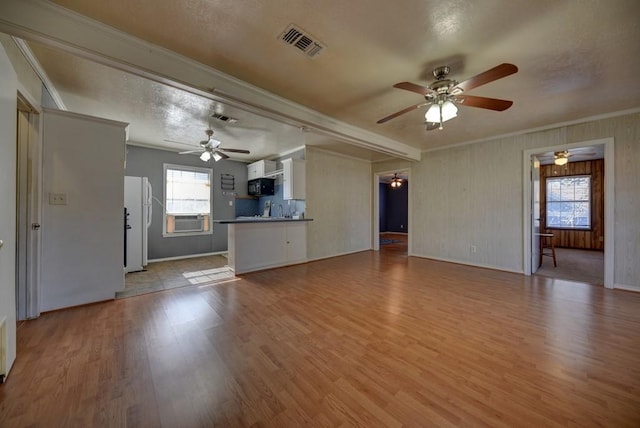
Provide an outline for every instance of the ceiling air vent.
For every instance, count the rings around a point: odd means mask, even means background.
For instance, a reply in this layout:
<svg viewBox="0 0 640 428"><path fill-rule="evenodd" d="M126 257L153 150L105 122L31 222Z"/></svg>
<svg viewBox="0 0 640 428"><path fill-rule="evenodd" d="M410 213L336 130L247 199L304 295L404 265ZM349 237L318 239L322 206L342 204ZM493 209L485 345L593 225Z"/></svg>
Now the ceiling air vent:
<svg viewBox="0 0 640 428"><path fill-rule="evenodd" d="M210 116L215 119L223 122L234 123L238 122L238 119L224 115L216 113L214 113Z"/></svg>
<svg viewBox="0 0 640 428"><path fill-rule="evenodd" d="M325 47L322 43L318 41L313 37L299 28L292 24L287 27L287 29L278 37L287 44L295 47L307 56L312 58L318 55Z"/></svg>

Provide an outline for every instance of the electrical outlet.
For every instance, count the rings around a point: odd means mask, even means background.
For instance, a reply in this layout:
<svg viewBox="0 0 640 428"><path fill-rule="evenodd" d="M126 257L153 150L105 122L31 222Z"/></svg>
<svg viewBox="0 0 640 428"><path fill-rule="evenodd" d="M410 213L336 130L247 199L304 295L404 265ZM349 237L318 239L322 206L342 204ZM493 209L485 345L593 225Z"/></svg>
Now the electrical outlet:
<svg viewBox="0 0 640 428"><path fill-rule="evenodd" d="M232 207L233 205L233 201L231 200L229 200L229 206Z"/></svg>
<svg viewBox="0 0 640 428"><path fill-rule="evenodd" d="M478 248L474 245L470 245L470 249L472 253L476 253L477 249Z"/></svg>
<svg viewBox="0 0 640 428"><path fill-rule="evenodd" d="M65 193L49 193L49 204L52 205L67 205L67 198Z"/></svg>

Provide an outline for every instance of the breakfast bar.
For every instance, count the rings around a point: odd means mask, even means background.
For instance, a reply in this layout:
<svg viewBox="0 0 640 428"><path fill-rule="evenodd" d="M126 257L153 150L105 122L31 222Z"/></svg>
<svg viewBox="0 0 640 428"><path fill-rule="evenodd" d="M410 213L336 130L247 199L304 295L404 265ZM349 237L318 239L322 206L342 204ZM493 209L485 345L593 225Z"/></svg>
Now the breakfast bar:
<svg viewBox="0 0 640 428"><path fill-rule="evenodd" d="M240 274L265 269L278 267L307 262L307 246L306 241L307 225L312 219L303 218L297 219L281 217L240 217L235 219L221 220L215 220L216 223L228 224L228 264L235 274Z"/></svg>

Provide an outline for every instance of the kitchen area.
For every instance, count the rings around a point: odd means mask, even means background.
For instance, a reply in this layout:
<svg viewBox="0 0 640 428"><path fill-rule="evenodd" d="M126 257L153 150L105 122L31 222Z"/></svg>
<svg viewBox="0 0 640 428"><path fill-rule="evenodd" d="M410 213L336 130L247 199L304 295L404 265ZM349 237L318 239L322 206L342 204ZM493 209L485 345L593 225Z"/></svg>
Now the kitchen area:
<svg viewBox="0 0 640 428"><path fill-rule="evenodd" d="M126 176L137 176L154 189L152 197L148 195L142 199L150 209L143 209L144 223L141 228L127 229L128 258L134 253L139 254L141 249L148 253L142 255L143 263L135 263L136 267L128 268L126 272L140 272L145 275L147 260L151 263L211 256L226 257L229 269L235 274L307 262L307 225L312 219L305 217L305 151L304 147L273 160L260 160L249 163L228 159L217 162L203 162L196 156L180 155L148 148L128 146ZM163 166L168 164L210 170L210 180L207 184L211 207L199 214L212 221L204 230L196 231L190 228L182 233L175 231L168 237L166 226L168 214L163 204L167 204L166 178L162 172ZM143 229L147 233L141 234L138 229ZM128 224L134 224L130 216Z"/></svg>
<svg viewBox="0 0 640 428"><path fill-rule="evenodd" d="M237 274L300 263L307 261L307 235L306 224L313 219L305 218L305 159L289 157L279 161L261 160L247 165L247 197L236 197L236 217L231 219L214 220L214 223L227 225L228 261L229 267Z"/></svg>

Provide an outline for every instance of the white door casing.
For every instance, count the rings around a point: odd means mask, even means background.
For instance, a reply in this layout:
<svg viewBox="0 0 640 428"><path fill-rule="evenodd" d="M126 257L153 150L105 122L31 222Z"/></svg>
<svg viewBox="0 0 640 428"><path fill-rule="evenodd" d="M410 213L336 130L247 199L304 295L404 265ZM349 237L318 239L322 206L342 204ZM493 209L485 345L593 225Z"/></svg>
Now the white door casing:
<svg viewBox="0 0 640 428"><path fill-rule="evenodd" d="M531 248L531 272L532 274L536 272L538 268L540 256L540 222L541 218L540 205L540 164L538 159L534 154L531 158L531 180L530 178L532 195L531 200L531 209L532 213L531 222L532 226L531 235L531 239L532 243Z"/></svg>

